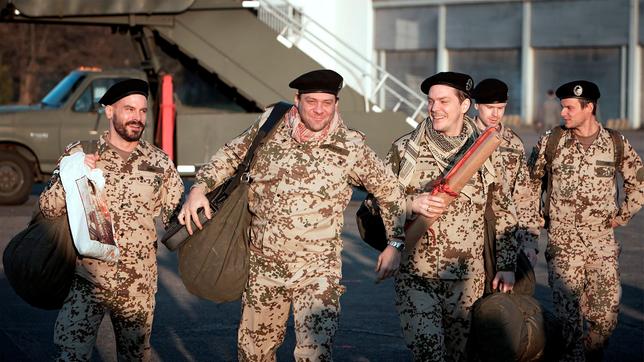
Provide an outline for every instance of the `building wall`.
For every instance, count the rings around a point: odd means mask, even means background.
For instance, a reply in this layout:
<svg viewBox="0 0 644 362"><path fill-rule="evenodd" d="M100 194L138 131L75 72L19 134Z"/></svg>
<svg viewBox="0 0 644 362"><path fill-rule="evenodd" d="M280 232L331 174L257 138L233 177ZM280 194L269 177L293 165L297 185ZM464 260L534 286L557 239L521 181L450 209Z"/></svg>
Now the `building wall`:
<svg viewBox="0 0 644 362"><path fill-rule="evenodd" d="M467 0L373 0L374 14L374 46L388 69L411 87L417 89L420 80L438 71L450 70L470 73L476 82L489 77L500 78L508 83L510 90L509 114L521 114L524 123L532 123L544 99L547 90L576 79L587 79L598 83L602 94L599 104L601 121L626 117L632 112L636 118L628 120L633 127L640 127L639 113L644 112L641 75L644 69L639 58L644 31L642 19L644 0L534 0L525 2L516 0L479 1ZM521 109L522 93L532 93L529 109ZM629 46L635 38L638 51L630 52ZM448 61L441 70L441 56ZM525 16L529 16L529 26L524 27ZM635 27L631 26L634 17L640 23ZM635 107L630 107L631 97L635 97ZM529 69L524 69L526 64L533 64ZM630 62L639 66L629 68ZM440 24L445 24L443 29L439 29ZM631 16L634 10L638 16Z"/></svg>

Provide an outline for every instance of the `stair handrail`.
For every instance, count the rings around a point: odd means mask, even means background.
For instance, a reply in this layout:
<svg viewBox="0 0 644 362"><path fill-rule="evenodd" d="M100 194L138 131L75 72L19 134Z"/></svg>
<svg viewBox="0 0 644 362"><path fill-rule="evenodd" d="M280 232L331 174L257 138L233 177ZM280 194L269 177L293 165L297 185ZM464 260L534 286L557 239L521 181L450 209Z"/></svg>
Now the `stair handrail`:
<svg viewBox="0 0 644 362"><path fill-rule="evenodd" d="M381 91L395 98L396 106L392 107L397 111L403 103L408 107L408 122L412 125L420 118L425 117L424 110L426 99L390 73L386 69L370 60L339 37L326 29L326 28L303 12L299 12L302 22L295 21L293 14L284 11L274 4L275 0L260 2L258 13L260 19L280 35L295 36L295 40L290 40L294 45L298 43L299 38L304 38L321 51L335 60L345 64L347 69L358 79L370 78L374 87L370 90L366 89L366 84L362 82L362 92L365 99L365 110L369 110L368 101L384 109L386 105L376 101L374 97ZM371 72L364 72L363 68L335 47L330 45L313 32L307 29L307 23L312 24L343 47L350 51L354 56L370 68ZM298 9L286 0L280 0L282 6L289 9ZM273 16L280 24L272 22L265 14ZM395 90L392 86L399 88L406 96ZM361 76L355 76L357 71Z"/></svg>

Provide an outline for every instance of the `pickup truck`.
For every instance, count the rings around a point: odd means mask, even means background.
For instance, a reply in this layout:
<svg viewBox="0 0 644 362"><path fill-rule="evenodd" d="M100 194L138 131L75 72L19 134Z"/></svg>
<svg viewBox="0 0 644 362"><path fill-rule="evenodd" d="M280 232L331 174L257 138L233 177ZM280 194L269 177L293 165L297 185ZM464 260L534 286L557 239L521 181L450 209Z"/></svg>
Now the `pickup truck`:
<svg viewBox="0 0 644 362"><path fill-rule="evenodd" d="M26 201L31 191L33 183L47 179L54 169L66 145L76 140L95 140L107 129L108 123L101 108L97 102L112 84L126 78L147 79L143 71L135 69L121 69L105 70L80 68L71 72L62 80L37 104L26 106L12 105L0 106L0 205L19 204ZM174 132L174 161L183 176L193 175L197 167L207 161L219 147L249 126L257 116L249 113L229 113L208 108L194 108L175 103L176 117ZM148 112L147 126L143 138L153 143L157 123L152 119L154 112ZM156 101L152 95L149 99L149 109L154 110Z"/></svg>

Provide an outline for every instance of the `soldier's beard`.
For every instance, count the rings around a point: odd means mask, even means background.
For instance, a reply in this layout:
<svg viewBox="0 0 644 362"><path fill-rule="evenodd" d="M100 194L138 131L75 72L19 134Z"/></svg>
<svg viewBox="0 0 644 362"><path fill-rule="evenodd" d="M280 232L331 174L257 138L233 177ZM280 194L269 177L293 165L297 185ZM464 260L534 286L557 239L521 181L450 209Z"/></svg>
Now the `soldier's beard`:
<svg viewBox="0 0 644 362"><path fill-rule="evenodd" d="M130 121L126 122L121 122L115 115L114 120L114 127L117 134L123 139L128 142L134 142L139 141L145 128L145 123L135 120ZM128 131L127 126L136 125L140 127L140 130L136 131L137 130Z"/></svg>

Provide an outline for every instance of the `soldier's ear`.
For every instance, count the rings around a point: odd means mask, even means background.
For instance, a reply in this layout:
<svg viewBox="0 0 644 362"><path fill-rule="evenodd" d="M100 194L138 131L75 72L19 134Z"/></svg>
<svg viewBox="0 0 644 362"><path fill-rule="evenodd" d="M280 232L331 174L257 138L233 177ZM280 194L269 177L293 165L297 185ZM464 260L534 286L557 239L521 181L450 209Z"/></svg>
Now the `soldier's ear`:
<svg viewBox="0 0 644 362"><path fill-rule="evenodd" d="M471 105L471 100L468 98L461 103L461 110L463 114L467 113Z"/></svg>
<svg viewBox="0 0 644 362"><path fill-rule="evenodd" d="M299 102L300 96L298 93L295 93L294 98L294 104L297 108L299 106Z"/></svg>
<svg viewBox="0 0 644 362"><path fill-rule="evenodd" d="M112 106L110 105L106 105L104 109L106 118L109 120L111 120L113 116L114 110Z"/></svg>

